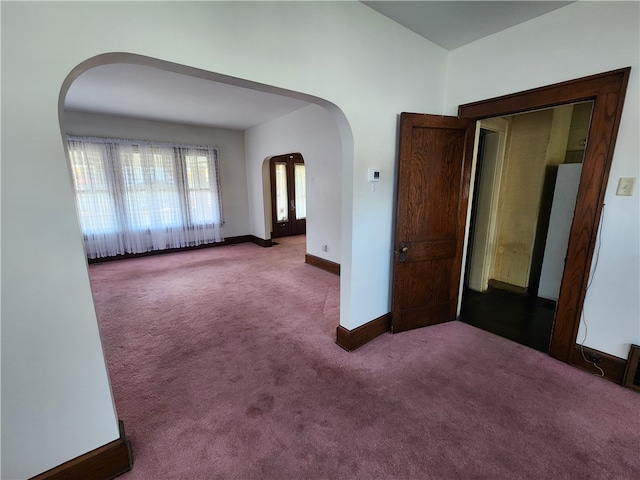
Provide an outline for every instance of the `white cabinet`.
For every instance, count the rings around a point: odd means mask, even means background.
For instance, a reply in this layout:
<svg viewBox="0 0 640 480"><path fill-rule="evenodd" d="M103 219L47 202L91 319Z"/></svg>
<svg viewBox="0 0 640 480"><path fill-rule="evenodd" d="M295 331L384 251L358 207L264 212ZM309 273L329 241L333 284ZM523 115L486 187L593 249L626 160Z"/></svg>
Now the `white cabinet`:
<svg viewBox="0 0 640 480"><path fill-rule="evenodd" d="M556 301L558 297L565 261L570 230L574 212L581 172L582 164L559 164L553 199L548 231L538 292L537 296Z"/></svg>

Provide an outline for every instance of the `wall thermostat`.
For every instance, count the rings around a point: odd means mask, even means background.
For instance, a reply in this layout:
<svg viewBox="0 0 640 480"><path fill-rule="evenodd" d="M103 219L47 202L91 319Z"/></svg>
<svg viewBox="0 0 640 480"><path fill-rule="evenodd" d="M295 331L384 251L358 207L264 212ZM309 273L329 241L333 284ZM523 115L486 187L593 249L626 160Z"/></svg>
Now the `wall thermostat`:
<svg viewBox="0 0 640 480"><path fill-rule="evenodd" d="M380 181L380 170L377 168L369 168L368 170L367 181L370 182L376 182Z"/></svg>

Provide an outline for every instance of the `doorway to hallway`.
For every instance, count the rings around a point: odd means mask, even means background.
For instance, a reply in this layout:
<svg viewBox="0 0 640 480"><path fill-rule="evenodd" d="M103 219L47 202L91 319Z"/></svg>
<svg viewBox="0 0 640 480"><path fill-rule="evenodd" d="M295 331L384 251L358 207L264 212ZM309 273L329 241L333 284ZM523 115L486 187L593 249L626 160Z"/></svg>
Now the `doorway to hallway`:
<svg viewBox="0 0 640 480"><path fill-rule="evenodd" d="M460 320L548 354L573 216L594 102L589 101L542 110L480 121L467 254Z"/></svg>

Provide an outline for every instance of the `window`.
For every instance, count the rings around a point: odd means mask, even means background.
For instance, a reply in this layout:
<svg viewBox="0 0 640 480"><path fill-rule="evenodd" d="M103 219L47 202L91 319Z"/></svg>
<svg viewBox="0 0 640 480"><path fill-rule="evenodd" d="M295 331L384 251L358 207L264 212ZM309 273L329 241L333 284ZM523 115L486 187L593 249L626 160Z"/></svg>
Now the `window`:
<svg viewBox="0 0 640 480"><path fill-rule="evenodd" d="M204 224L215 215L214 205L211 194L211 182L209 166L210 162L206 152L200 152L200 154L186 155L186 163L187 185L189 204L189 213L191 222L197 224Z"/></svg>
<svg viewBox="0 0 640 480"><path fill-rule="evenodd" d="M112 232L117 230L117 223L115 215L115 206L107 180L106 169L103 152L99 145L88 144L84 149L70 149L70 158L74 181L77 208L83 232L88 233L95 233Z"/></svg>
<svg viewBox="0 0 640 480"><path fill-rule="evenodd" d="M217 151L214 147L162 144L115 139L68 137L69 156L73 175L77 210L89 258L96 258L127 253L135 253L197 245L221 241L222 213L218 177L218 164Z"/></svg>

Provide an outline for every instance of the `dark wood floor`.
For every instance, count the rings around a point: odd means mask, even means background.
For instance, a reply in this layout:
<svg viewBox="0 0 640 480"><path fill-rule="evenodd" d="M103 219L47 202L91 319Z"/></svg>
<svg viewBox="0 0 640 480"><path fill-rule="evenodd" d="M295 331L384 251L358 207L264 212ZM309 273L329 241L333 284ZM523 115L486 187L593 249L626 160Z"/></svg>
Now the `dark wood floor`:
<svg viewBox="0 0 640 480"><path fill-rule="evenodd" d="M464 322L543 352L548 353L555 310L555 302L501 290L495 289L482 293L467 289L464 293L460 320Z"/></svg>

